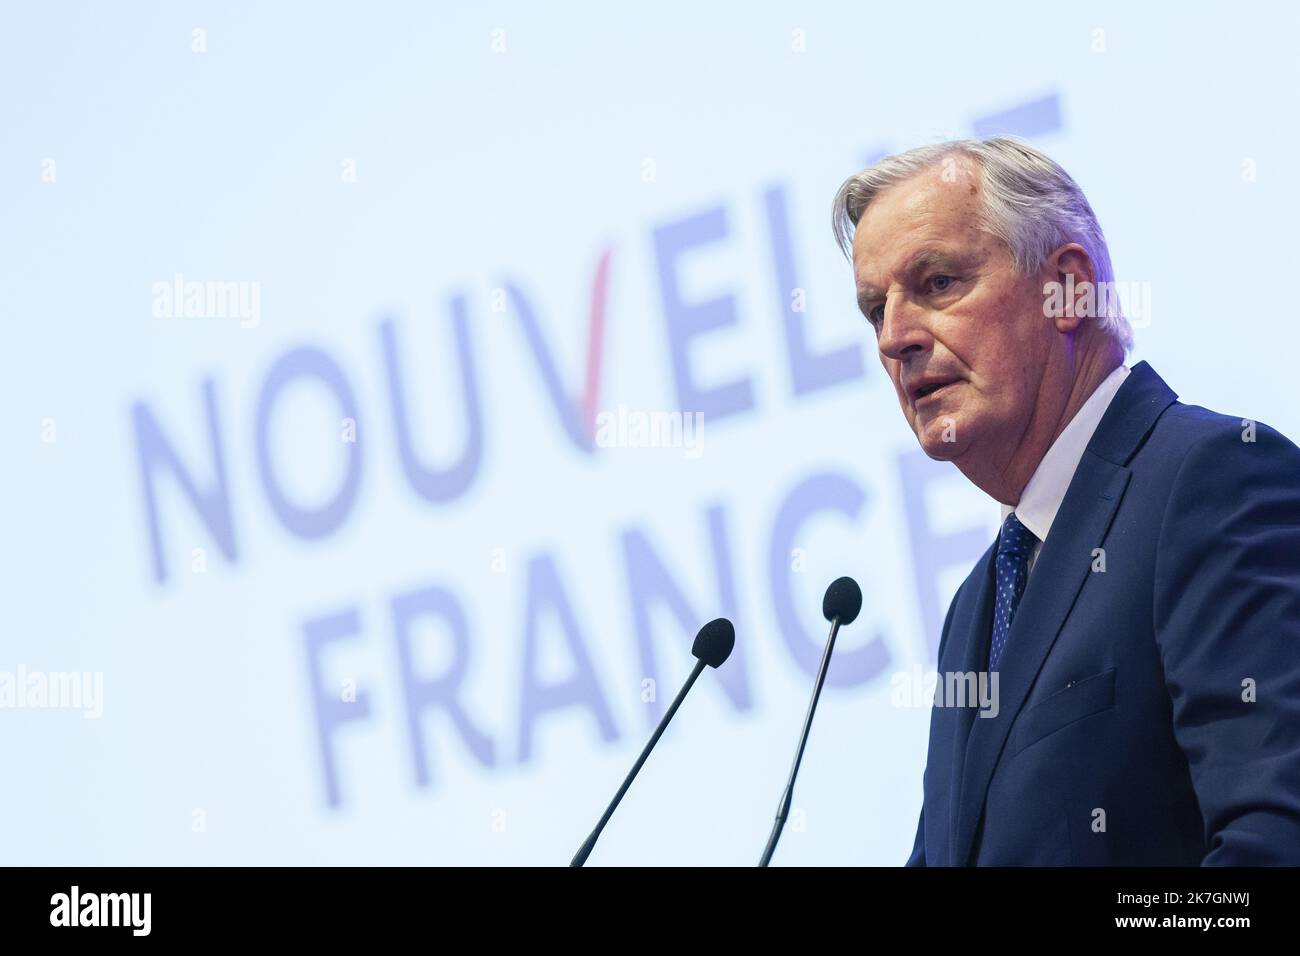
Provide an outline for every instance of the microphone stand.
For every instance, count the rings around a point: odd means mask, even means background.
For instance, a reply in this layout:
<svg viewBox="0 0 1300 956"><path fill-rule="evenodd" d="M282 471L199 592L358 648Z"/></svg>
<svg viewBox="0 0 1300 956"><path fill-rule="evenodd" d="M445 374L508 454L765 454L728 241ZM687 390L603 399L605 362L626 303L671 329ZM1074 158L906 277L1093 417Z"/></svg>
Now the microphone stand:
<svg viewBox="0 0 1300 956"><path fill-rule="evenodd" d="M653 748L705 666L705 660L698 659L688 679L664 716L647 744L593 831L577 852L570 863L570 867L582 867L590 854L604 827L610 818Z"/></svg>
<svg viewBox="0 0 1300 956"><path fill-rule="evenodd" d="M782 796L775 819L774 826L758 866L763 869L767 867L774 852L790 810L794 785L808 738L814 714L825 679L839 627L839 615L831 619L831 628L817 676L814 690L805 719L799 743L787 784Z"/></svg>

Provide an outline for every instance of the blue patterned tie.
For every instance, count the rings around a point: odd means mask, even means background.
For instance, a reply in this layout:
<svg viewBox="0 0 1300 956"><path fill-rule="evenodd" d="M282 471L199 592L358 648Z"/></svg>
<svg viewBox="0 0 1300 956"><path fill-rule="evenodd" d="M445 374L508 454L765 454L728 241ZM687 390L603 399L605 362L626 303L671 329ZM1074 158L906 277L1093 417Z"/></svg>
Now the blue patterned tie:
<svg viewBox="0 0 1300 956"><path fill-rule="evenodd" d="M989 660L989 671L997 671L1007 640L1013 619L1026 585L1030 559L1037 537L1023 525L1013 512L1007 516L1000 533L995 560L996 578L996 594L993 626Z"/></svg>

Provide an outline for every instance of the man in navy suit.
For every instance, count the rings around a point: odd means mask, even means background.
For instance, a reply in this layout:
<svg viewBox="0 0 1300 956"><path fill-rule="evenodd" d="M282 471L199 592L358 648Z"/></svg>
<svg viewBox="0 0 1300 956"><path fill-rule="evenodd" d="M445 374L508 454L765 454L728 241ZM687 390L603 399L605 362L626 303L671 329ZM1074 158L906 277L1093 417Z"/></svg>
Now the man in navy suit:
<svg viewBox="0 0 1300 956"><path fill-rule="evenodd" d="M1037 150L1012 138L929 145L885 160L846 181L835 201L836 234L853 261L858 297L907 420L927 456L948 461L1002 506L1002 531L956 592L942 629L921 816L909 865L1244 865L1300 863L1300 449L1268 425L1184 404L1146 362L1124 365L1133 337L1118 302L1105 238L1082 191L1061 167ZM996 690L995 706L979 708L979 696L943 693L978 685Z"/></svg>

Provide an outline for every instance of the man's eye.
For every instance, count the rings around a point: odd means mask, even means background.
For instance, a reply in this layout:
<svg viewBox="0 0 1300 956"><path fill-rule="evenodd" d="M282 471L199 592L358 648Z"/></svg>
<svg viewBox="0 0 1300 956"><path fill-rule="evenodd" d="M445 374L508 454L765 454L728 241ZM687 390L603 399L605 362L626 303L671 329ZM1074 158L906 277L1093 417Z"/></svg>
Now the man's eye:
<svg viewBox="0 0 1300 956"><path fill-rule="evenodd" d="M938 275L930 278L928 281L932 290L936 292L940 292L944 291L955 281L953 277L946 275Z"/></svg>
<svg viewBox="0 0 1300 956"><path fill-rule="evenodd" d="M870 309L868 316L870 323L874 326L878 326L883 320L883 305L879 305Z"/></svg>

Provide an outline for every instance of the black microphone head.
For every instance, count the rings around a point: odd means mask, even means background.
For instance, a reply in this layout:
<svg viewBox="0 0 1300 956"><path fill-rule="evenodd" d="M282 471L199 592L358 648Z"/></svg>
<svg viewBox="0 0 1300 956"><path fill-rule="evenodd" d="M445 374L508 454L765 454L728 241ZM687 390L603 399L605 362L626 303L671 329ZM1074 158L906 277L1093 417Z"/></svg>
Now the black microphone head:
<svg viewBox="0 0 1300 956"><path fill-rule="evenodd" d="M853 622L859 614L862 604L862 593L858 584L848 576L836 579L826 590L823 602L823 615L829 622L837 617L840 625L847 625Z"/></svg>
<svg viewBox="0 0 1300 956"><path fill-rule="evenodd" d="M734 648L735 632L732 622L725 618L718 618L704 625L698 632L693 644L692 653L696 658L713 667L717 668L726 661Z"/></svg>

